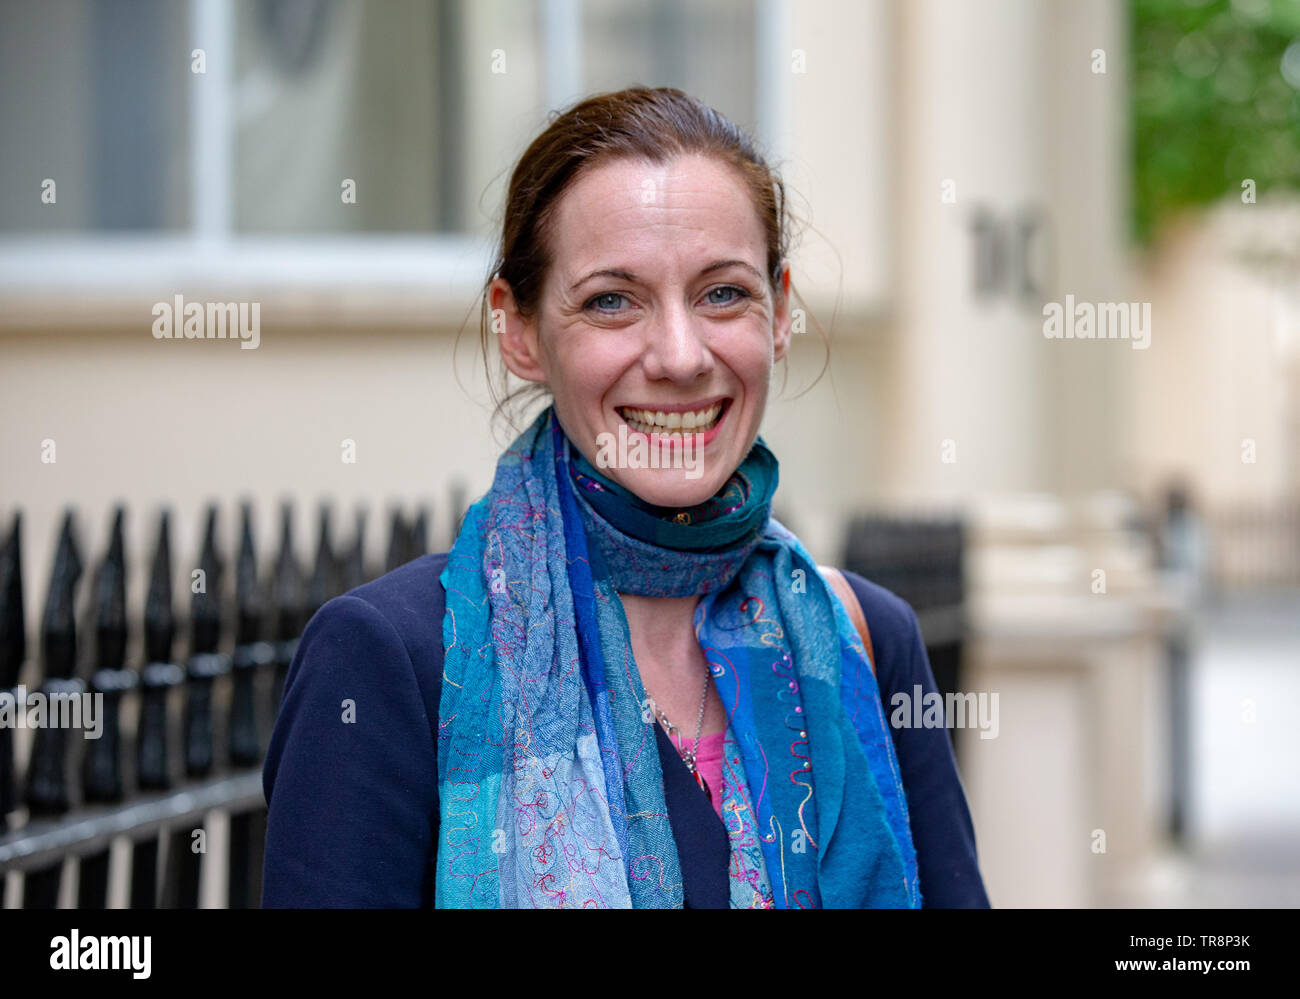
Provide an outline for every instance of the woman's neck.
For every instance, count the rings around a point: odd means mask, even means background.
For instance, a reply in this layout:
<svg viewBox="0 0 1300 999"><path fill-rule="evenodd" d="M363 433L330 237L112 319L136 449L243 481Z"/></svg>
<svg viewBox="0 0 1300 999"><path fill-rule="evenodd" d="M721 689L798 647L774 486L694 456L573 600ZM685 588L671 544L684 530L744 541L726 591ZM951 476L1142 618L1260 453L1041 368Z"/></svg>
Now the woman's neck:
<svg viewBox="0 0 1300 999"><path fill-rule="evenodd" d="M704 737L724 731L727 724L726 711L712 682L708 681L708 663L694 632L694 611L701 597L694 595L677 598L662 598L620 594L628 623L636 665L647 692L674 723L680 726L683 738L694 739L698 727ZM699 707L702 690L707 690L704 716L699 723Z"/></svg>
<svg viewBox="0 0 1300 999"><path fill-rule="evenodd" d="M700 598L697 594L680 597L652 597L619 593L635 645L643 646L651 654L650 659L687 665L685 654L698 647L694 631L694 612Z"/></svg>

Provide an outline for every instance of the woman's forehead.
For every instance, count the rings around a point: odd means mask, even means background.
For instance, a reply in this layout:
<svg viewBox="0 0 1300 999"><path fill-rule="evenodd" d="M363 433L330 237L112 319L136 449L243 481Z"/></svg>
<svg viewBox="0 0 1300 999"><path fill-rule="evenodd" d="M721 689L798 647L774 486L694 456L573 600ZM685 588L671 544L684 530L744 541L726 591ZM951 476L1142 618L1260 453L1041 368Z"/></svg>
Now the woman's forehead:
<svg viewBox="0 0 1300 999"><path fill-rule="evenodd" d="M763 228L742 178L732 167L713 159L692 154L660 164L637 160L618 160L592 168L576 179L558 203L552 230L554 264L566 277L598 267L652 268L667 255L679 262L700 258L701 266L717 259L740 258L763 272L766 251Z"/></svg>

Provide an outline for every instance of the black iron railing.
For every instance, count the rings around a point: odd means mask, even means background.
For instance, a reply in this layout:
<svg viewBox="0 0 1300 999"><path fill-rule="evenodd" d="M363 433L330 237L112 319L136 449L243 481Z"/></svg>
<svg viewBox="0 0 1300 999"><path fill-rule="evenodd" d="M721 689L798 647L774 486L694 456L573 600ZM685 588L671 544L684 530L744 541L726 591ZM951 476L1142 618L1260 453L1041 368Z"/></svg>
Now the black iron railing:
<svg viewBox="0 0 1300 999"><path fill-rule="evenodd" d="M940 694L946 695L962 691L962 658L966 625L965 557L966 535L960 518L919 518L883 514L859 515L849 523L843 566L892 591L910 604L915 612Z"/></svg>
<svg viewBox="0 0 1300 999"><path fill-rule="evenodd" d="M199 561L188 577L189 615L183 623L175 612L169 514L160 514L140 632L141 654L128 663L127 651L133 625L127 616L124 509L115 509L108 548L97 568L88 594L79 594L82 566L73 511L64 516L40 630L40 653L29 663L24 607L21 514L15 514L0 557L0 906L105 908L113 901L135 908L199 906L201 884L215 885L214 898L233 908L259 905L265 820L260 767L299 636L310 616L326 601L374 577L365 559L365 511L357 512L350 548L336 554L328 508L323 508L313 569L306 573L294 552L292 507L282 506L279 549L267 580L258 573L250 504L243 504L233 586L227 596L217 537L217 508L209 507ZM393 510L384 572L428 551L428 512L423 508L412 518ZM77 604L86 603L92 647L79 657ZM176 659L177 631L186 623L188 655ZM222 849L209 849L208 839L220 827Z"/></svg>
<svg viewBox="0 0 1300 999"><path fill-rule="evenodd" d="M1239 505L1215 511L1207 518L1208 569L1213 583L1220 590L1240 588L1300 588L1300 503L1292 502L1269 505Z"/></svg>

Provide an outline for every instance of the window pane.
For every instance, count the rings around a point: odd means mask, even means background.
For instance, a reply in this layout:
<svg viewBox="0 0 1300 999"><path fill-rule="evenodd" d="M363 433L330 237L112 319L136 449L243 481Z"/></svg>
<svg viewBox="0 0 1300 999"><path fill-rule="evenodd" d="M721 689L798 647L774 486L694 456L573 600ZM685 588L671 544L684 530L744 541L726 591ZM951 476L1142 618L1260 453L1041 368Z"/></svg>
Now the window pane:
<svg viewBox="0 0 1300 999"><path fill-rule="evenodd" d="M511 168L547 123L541 2L530 0L464 0L463 82L464 134L457 144L463 148L465 185L462 195L461 217L466 220L466 231L475 235L496 237Z"/></svg>
<svg viewBox="0 0 1300 999"><path fill-rule="evenodd" d="M755 81L756 17L753 0L585 0L584 15L585 85L589 92L614 90L639 83L651 86L676 86L712 106L756 135Z"/></svg>
<svg viewBox="0 0 1300 999"><path fill-rule="evenodd" d="M176 230L189 226L187 96L190 76L188 6L163 0L45 0L39 3L0 4L0 177L0 232L29 234L93 230ZM53 202L42 201L42 191L52 192Z"/></svg>
<svg viewBox="0 0 1300 999"><path fill-rule="evenodd" d="M481 177L470 173L482 133L500 122L492 89L483 85L491 73L490 48L468 44L473 39L510 49L513 91L534 103L538 92L525 73L537 60L534 4L469 3L464 0L386 0L382 3L274 2L239 4L236 23L235 162L235 228L248 233L459 232L476 230Z"/></svg>

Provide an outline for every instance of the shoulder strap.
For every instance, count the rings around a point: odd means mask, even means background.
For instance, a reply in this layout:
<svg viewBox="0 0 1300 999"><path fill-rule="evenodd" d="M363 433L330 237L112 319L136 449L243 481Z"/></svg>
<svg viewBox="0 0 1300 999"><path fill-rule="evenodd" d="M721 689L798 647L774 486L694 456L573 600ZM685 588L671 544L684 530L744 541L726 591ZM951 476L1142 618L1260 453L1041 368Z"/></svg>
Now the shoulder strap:
<svg viewBox="0 0 1300 999"><path fill-rule="evenodd" d="M876 669L874 652L867 623L859 601L851 586L840 570L829 566L820 565L819 569L843 603L862 640L874 676Z"/></svg>

